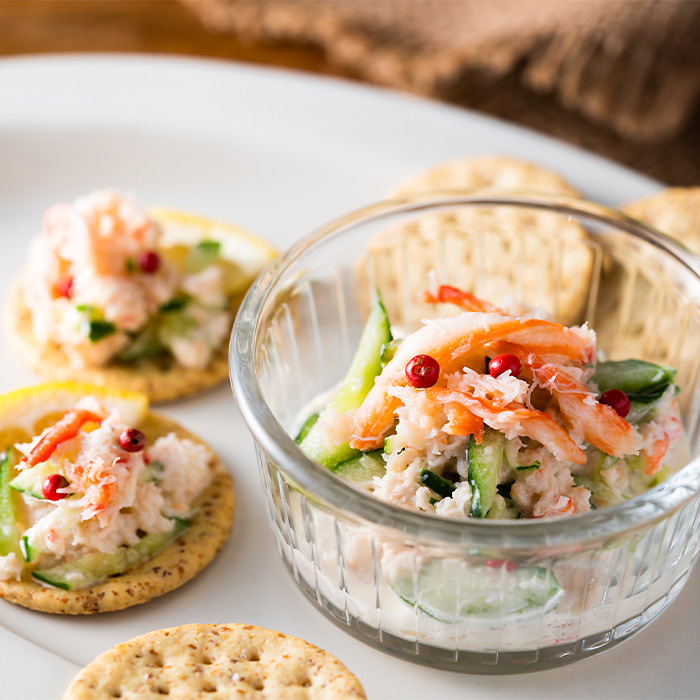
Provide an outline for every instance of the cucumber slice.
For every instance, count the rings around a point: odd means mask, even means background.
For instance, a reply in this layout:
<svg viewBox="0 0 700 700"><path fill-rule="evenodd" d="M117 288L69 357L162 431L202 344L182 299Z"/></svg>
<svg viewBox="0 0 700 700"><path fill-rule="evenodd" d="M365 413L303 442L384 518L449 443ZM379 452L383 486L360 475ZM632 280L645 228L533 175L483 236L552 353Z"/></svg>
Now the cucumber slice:
<svg viewBox="0 0 700 700"><path fill-rule="evenodd" d="M380 355L380 359L382 368L392 360L398 349L401 342L401 339L394 339L389 342L384 344L381 349Z"/></svg>
<svg viewBox="0 0 700 700"><path fill-rule="evenodd" d="M392 340L388 317L378 292L371 312L360 339L360 343L347 373L340 388L329 404L334 411L343 412L359 407L373 385L382 368L380 358L382 346ZM333 468L342 462L361 456L362 452L353 448L349 444L327 445L317 422L308 432L299 445L301 450L310 458L328 468Z"/></svg>
<svg viewBox="0 0 700 700"><path fill-rule="evenodd" d="M59 505L53 510L42 518L30 528L26 530L20 541L20 548L26 562L33 562L47 547L47 534L50 529L60 534L64 535L79 523L81 515L79 509L75 508L65 507Z"/></svg>
<svg viewBox="0 0 700 700"><path fill-rule="evenodd" d="M136 545L121 548L113 554L97 553L89 554L64 564L32 572L33 578L52 586L66 590L74 590L95 584L107 577L124 573L150 559L176 539L190 527L190 522L174 518L172 530L162 533L155 533L144 536Z"/></svg>
<svg viewBox="0 0 700 700"><path fill-rule="evenodd" d="M502 520L519 519L521 514L514 502L509 498L507 498L500 494L496 493L494 500L486 516L486 519L497 519Z"/></svg>
<svg viewBox="0 0 700 700"><path fill-rule="evenodd" d="M456 487L455 487L454 483L433 472L428 469L424 468L420 470L419 477L420 481L424 483L429 488L443 498L450 498Z"/></svg>
<svg viewBox="0 0 700 700"><path fill-rule="evenodd" d="M184 262L184 272L188 274L196 273L200 272L210 265L219 261L221 257L221 242L212 240L205 240L198 243L190 249Z"/></svg>
<svg viewBox="0 0 700 700"><path fill-rule="evenodd" d="M42 485L46 477L56 472L56 466L48 462L42 462L33 467L23 470L13 479L8 484L9 488L32 497L45 500L42 489Z"/></svg>
<svg viewBox="0 0 700 700"><path fill-rule="evenodd" d="M615 493L608 484L579 475L574 475L574 482L576 486L582 486L591 492L590 500L592 508L598 508L610 506L625 501L626 497Z"/></svg>
<svg viewBox="0 0 700 700"><path fill-rule="evenodd" d="M523 474L530 473L536 471L541 467L541 464L538 460L529 465L520 465L516 466L515 471L519 474Z"/></svg>
<svg viewBox="0 0 700 700"><path fill-rule="evenodd" d="M13 553L20 558L21 554L19 547L19 532L16 525L16 516L13 501L13 494L9 487L15 461L12 450L6 450L0 457L0 557Z"/></svg>
<svg viewBox="0 0 700 700"><path fill-rule="evenodd" d="M486 427L481 444L477 444L473 435L470 438L467 451L468 461L468 477L472 492L470 511L471 516L477 518L485 518L493 502L497 490L499 475L505 459L505 436L497 430Z"/></svg>
<svg viewBox="0 0 700 700"><path fill-rule="evenodd" d="M491 567L483 565L467 566L463 564L440 560L428 562L420 569L415 580L412 575L400 578L389 587L404 601L436 619L450 624L459 622L462 617L500 618L512 615L540 614L554 609L563 595L563 590L553 574L543 567L535 566L517 567L511 570L504 567Z"/></svg>
<svg viewBox="0 0 700 700"><path fill-rule="evenodd" d="M334 473L349 481L359 484L371 485L373 477L382 477L386 472L386 464L382 456L384 452L380 449L372 452L362 453L358 456L340 463L333 468Z"/></svg>
<svg viewBox="0 0 700 700"><path fill-rule="evenodd" d="M301 444L308 434L311 429L316 423L319 417L319 413L314 413L308 417L302 426L295 440L296 444Z"/></svg>
<svg viewBox="0 0 700 700"><path fill-rule="evenodd" d="M630 359L621 361L610 361L599 363L592 378L602 393L610 389L618 389L624 391L632 401L646 404L658 399L674 381L676 372L673 368L661 366L640 360Z"/></svg>
<svg viewBox="0 0 700 700"><path fill-rule="evenodd" d="M356 352L342 385L331 401L332 408L340 413L359 407L366 396L374 385L375 378L379 375L382 369L381 358L383 346L391 342L392 338L388 316L378 293L364 329Z"/></svg>

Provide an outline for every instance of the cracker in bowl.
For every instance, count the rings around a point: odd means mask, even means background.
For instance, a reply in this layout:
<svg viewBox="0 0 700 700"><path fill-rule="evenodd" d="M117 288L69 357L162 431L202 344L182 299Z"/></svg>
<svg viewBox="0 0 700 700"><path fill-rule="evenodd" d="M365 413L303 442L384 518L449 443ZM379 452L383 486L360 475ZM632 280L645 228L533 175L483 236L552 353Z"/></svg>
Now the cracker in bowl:
<svg viewBox="0 0 700 700"><path fill-rule="evenodd" d="M440 283L463 288L500 306L510 299L517 299L532 308L543 307L558 321L566 325L578 324L583 319L591 277L594 273L595 251L582 226L559 214L517 207L461 208L457 206L429 215L418 212L409 220L380 233L369 241L367 255L358 267L361 289L367 290L367 309L376 287L380 291L391 317L403 328L412 329L431 309L416 303L416 294L426 288L429 272L434 271ZM480 190L484 193L531 192L546 195L578 196L577 191L557 174L535 164L500 156L486 156L452 161L432 169L397 188L392 195L403 196L433 192L437 195Z"/></svg>
<svg viewBox="0 0 700 700"><path fill-rule="evenodd" d="M234 512L234 485L223 463L202 441L166 417L149 412L145 395L68 383L55 383L19 390L0 397L0 435L4 451L0 473L0 598L38 611L61 614L88 614L118 610L149 601L184 584L211 562L228 537Z"/></svg>
<svg viewBox="0 0 700 700"><path fill-rule="evenodd" d="M170 210L141 211L131 197L110 191L97 191L66 204L55 205L45 213L41 233L32 243L27 264L14 284L5 312L6 335L21 359L47 380L76 380L147 393L153 402L171 400L205 390L227 378L227 343L235 313L250 283L276 252L267 243L237 227Z"/></svg>
<svg viewBox="0 0 700 700"><path fill-rule="evenodd" d="M252 700L364 700L366 696L359 681L340 661L325 651L303 640L274 631L250 625L232 624L193 624L150 632L113 647L99 656L76 676L64 694L63 700L98 700L118 697L139 700L155 698L166 695L173 700L195 700L201 698L246 698Z"/></svg>

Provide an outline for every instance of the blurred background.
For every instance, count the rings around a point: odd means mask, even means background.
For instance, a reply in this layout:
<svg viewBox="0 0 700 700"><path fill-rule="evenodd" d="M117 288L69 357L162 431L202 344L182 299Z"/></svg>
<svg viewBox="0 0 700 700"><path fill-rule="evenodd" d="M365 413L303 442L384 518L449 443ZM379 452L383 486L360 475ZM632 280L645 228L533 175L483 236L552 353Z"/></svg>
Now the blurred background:
<svg viewBox="0 0 700 700"><path fill-rule="evenodd" d="M516 0L62 0L0 0L0 55L64 52L138 52L216 57L326 74L397 88L511 120L612 158L672 185L699 185L700 181L700 3L693 0Z"/></svg>

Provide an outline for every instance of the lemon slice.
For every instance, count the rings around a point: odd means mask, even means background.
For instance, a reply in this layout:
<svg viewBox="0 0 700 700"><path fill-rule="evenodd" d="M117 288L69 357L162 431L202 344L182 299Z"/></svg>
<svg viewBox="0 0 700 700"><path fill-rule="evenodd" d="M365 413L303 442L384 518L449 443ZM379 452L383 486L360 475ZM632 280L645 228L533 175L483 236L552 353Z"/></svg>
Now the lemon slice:
<svg viewBox="0 0 700 700"><path fill-rule="evenodd" d="M164 253L177 264L182 265L189 251L202 242L209 241L219 243L219 254L218 261L225 269L226 292L231 296L246 290L265 265L277 256L277 250L255 234L233 224L219 222L186 212L162 208L148 209L148 214L160 224L162 231L162 244Z"/></svg>
<svg viewBox="0 0 700 700"><path fill-rule="evenodd" d="M78 400L86 396L93 396L110 408L118 410L125 422L131 425L138 425L145 419L149 406L148 398L145 394L73 382L52 382L23 388L0 395L0 450L18 442L27 442L42 431L45 427L58 419L67 410L73 407Z"/></svg>

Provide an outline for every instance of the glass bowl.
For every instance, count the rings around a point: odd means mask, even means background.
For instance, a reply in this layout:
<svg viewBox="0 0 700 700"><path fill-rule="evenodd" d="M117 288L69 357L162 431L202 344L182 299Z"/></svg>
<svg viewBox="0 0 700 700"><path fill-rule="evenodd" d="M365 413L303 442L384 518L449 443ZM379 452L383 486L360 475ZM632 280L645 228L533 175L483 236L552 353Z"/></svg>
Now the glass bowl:
<svg viewBox="0 0 700 700"><path fill-rule="evenodd" d="M581 659L616 645L649 623L673 601L687 580L697 556L700 514L700 371L700 264L687 249L617 212L574 199L473 192L414 197L379 204L337 220L297 244L259 276L238 313L231 346L230 369L235 398L255 440L272 525L280 553L300 589L330 619L356 637L384 651L430 666L476 673L508 673L537 670ZM431 315L443 315L448 309L422 304L420 293L428 287L428 271L440 282L460 287L497 304L508 296L540 308L566 324L588 322L599 334L599 348L611 359L634 357L676 367L687 446L683 469L645 494L616 505L565 518L521 521L457 520L409 510L379 500L305 457L293 439L312 402L342 379L354 354L375 287L380 289L392 323L409 332Z"/></svg>

